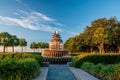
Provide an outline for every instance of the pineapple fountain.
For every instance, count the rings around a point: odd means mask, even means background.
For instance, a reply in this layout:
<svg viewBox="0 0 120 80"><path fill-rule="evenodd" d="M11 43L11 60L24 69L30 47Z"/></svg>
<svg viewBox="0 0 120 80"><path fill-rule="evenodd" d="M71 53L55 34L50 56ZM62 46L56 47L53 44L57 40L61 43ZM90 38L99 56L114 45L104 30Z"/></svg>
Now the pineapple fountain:
<svg viewBox="0 0 120 80"><path fill-rule="evenodd" d="M55 33L54 33L52 38L49 43L49 49L45 49L42 53L43 58L44 56L44 60L45 62L56 63L66 63L71 61L72 57L70 56L68 56L68 51L64 50L63 47L63 42L58 32L59 31L55 31Z"/></svg>

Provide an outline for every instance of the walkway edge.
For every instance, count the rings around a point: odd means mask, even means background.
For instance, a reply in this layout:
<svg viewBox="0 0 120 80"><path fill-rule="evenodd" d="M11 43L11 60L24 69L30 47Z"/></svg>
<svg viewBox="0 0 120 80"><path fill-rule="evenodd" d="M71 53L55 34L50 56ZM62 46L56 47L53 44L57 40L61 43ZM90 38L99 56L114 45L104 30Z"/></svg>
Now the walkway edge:
<svg viewBox="0 0 120 80"><path fill-rule="evenodd" d="M69 67L69 68L76 78L78 80L99 80L99 79L88 73L79 68Z"/></svg>
<svg viewBox="0 0 120 80"><path fill-rule="evenodd" d="M32 80L46 80L47 78L48 71L49 67L41 67L40 71L41 69L41 74L36 78Z"/></svg>

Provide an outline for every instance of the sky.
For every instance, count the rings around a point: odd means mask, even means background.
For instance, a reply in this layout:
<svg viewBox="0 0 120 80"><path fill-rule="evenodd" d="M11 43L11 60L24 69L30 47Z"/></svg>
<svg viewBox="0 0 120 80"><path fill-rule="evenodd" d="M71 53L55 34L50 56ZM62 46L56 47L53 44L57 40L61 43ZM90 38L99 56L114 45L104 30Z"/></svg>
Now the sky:
<svg viewBox="0 0 120 80"><path fill-rule="evenodd" d="M70 37L72 37L81 33L84 31L85 27L90 25L92 21L93 21L99 18L104 18L116 17L119 21L120 19L120 0L0 0L0 33L3 32L7 32L11 34L12 35L17 35L18 38L24 38L27 40L28 44L28 47L31 42L49 42L52 36L55 31L59 31L60 34L62 39L64 42Z"/></svg>

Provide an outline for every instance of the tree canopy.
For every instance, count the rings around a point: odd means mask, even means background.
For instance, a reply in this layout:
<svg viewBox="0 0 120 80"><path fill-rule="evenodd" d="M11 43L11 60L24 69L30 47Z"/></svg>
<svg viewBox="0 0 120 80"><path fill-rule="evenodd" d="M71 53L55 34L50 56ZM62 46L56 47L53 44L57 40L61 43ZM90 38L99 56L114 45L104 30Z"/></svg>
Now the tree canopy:
<svg viewBox="0 0 120 80"><path fill-rule="evenodd" d="M37 42L33 42L30 44L30 48L33 49L34 49L34 52L36 48L37 49L48 48L49 46L49 44L45 42L41 42L35 43Z"/></svg>
<svg viewBox="0 0 120 80"><path fill-rule="evenodd" d="M0 35L0 45L4 46L3 47L3 52L5 52L5 47L12 47L12 52L14 52L14 46L26 46L27 44L26 40L24 39L17 38L17 36L16 35L12 35L7 32L1 32Z"/></svg>
<svg viewBox="0 0 120 80"><path fill-rule="evenodd" d="M86 27L84 31L85 32L80 33L80 34L70 38L65 42L64 47L65 49L70 51L73 52L90 52L92 53L94 51L101 53L110 52L120 52L120 22L114 17L108 19L104 18L101 18L93 21L90 26L86 26Z"/></svg>

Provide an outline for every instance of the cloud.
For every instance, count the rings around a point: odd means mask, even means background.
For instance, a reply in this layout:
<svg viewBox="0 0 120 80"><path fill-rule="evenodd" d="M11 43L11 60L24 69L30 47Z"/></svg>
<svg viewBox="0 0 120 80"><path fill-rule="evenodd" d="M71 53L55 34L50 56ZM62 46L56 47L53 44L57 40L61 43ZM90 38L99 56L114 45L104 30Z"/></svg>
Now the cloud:
<svg viewBox="0 0 120 80"><path fill-rule="evenodd" d="M21 0L16 0L16 2L21 4L30 11L21 10L19 9L15 12L12 13L15 15L16 15L16 17L12 17L0 16L0 24L9 25L13 25L21 27L32 30L39 30L49 32L53 32L57 30L57 31L61 32L65 32L69 34L75 35L78 33L68 31L60 28L62 27L60 26L64 26L64 25L58 22L54 19L50 17L49 17L46 15L39 12L34 11L30 9L28 5L26 4Z"/></svg>
<svg viewBox="0 0 120 80"><path fill-rule="evenodd" d="M57 30L57 31L61 32L65 32L72 35L76 35L79 33L68 31L70 30L67 30L59 28L57 28L64 25L60 23L55 20L55 19L48 17L44 14L38 12L32 11L26 12L28 11L18 10L18 12L14 12L14 15L17 15L17 18L10 17L0 16L0 24L8 25L12 25L21 27L32 30L37 30L49 32L53 32Z"/></svg>
<svg viewBox="0 0 120 80"><path fill-rule="evenodd" d="M16 2L20 2L20 0L16 0Z"/></svg>
<svg viewBox="0 0 120 80"><path fill-rule="evenodd" d="M54 32L56 30L61 31L63 30L56 27L56 26L60 26L62 25L54 20L56 19L53 19L49 17L48 17L45 15L41 13L33 11L29 11L29 12L21 10L18 10L18 12L15 12L13 13L17 15L17 18L8 17L0 16L0 24L12 25L16 25L27 29L36 30L40 30L50 32ZM53 24L54 26L52 26Z"/></svg>
<svg viewBox="0 0 120 80"><path fill-rule="evenodd" d="M50 21L54 21L54 19L50 18L45 15L38 12L32 12L32 14L37 16L43 19L43 20Z"/></svg>
<svg viewBox="0 0 120 80"><path fill-rule="evenodd" d="M23 0L15 0L16 2L21 4L25 7L28 7L28 5L23 2L21 1Z"/></svg>
<svg viewBox="0 0 120 80"><path fill-rule="evenodd" d="M68 33L74 35L78 35L80 34L76 32L66 31Z"/></svg>

